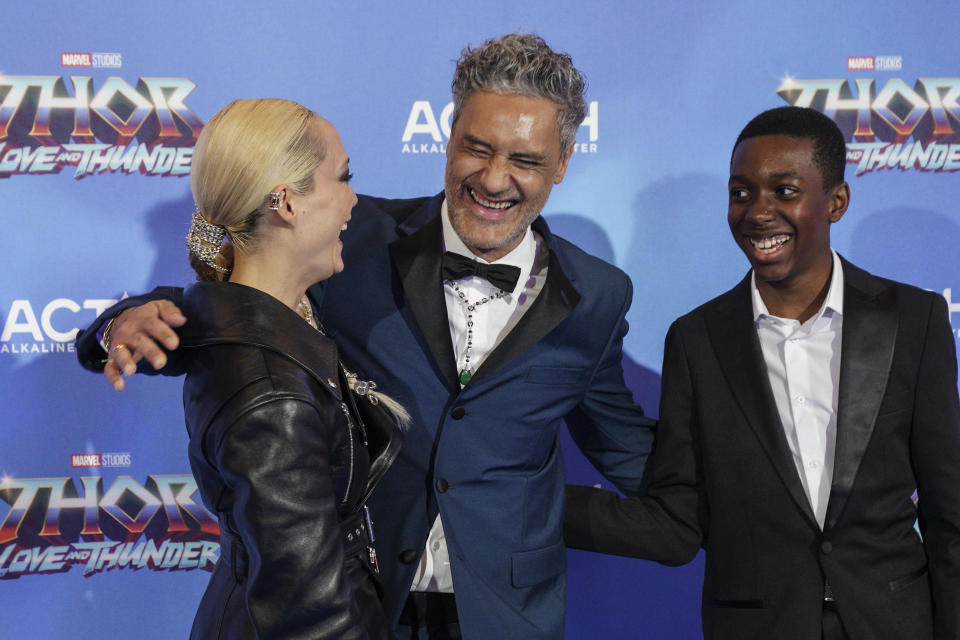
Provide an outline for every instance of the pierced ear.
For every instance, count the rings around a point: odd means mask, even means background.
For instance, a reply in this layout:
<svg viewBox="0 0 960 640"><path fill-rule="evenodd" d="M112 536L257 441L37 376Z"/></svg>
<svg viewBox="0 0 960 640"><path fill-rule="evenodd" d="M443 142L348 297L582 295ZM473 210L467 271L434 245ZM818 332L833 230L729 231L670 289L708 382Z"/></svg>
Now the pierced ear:
<svg viewBox="0 0 960 640"><path fill-rule="evenodd" d="M280 207L283 196L283 192L278 188L268 193L267 198L267 209L271 211L278 211Z"/></svg>
<svg viewBox="0 0 960 640"><path fill-rule="evenodd" d="M850 190L847 182L844 182L831 189L829 219L831 223L838 222L842 217L848 208L850 200Z"/></svg>
<svg viewBox="0 0 960 640"><path fill-rule="evenodd" d="M274 213L282 219L288 222L295 214L293 205L288 197L289 191L285 185L278 185L267 195L266 202L266 210Z"/></svg>

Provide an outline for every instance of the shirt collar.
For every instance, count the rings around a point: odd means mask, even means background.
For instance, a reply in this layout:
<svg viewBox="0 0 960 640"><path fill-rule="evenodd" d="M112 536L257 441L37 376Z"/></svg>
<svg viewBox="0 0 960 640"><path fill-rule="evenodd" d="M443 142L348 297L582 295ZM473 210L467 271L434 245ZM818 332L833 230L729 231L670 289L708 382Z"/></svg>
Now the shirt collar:
<svg viewBox="0 0 960 640"><path fill-rule="evenodd" d="M830 285L824 302L813 318L818 318L825 315L828 311L839 315L843 314L844 290L844 279L842 266L838 254L831 249L833 265ZM751 271L751 294L754 323L762 316L772 317L763 301L756 284L756 273Z"/></svg>
<svg viewBox="0 0 960 640"><path fill-rule="evenodd" d="M457 253L485 264L503 264L515 266L521 269L518 281L518 286L513 293L519 293L529 277L534 265L537 253L537 243L533 233L529 227L525 231L520 243L510 252L499 259L489 262L475 255L465 244L453 228L449 218L447 203L444 198L441 208L441 216L444 250Z"/></svg>

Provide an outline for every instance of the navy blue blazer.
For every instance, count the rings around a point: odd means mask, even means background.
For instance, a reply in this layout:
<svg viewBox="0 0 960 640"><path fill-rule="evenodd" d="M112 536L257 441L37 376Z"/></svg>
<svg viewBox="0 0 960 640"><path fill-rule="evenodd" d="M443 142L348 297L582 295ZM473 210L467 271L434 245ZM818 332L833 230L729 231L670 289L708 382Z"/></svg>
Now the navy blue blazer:
<svg viewBox="0 0 960 640"><path fill-rule="evenodd" d="M310 289L323 323L347 359L407 407L414 419L398 458L371 499L382 562L386 612L397 620L433 522L439 511L448 546L460 624L465 638L563 638L566 553L562 533L565 494L563 461L559 445L560 423L565 420L572 436L590 461L625 493L636 493L652 441L652 421L644 417L623 380L621 349L632 292L629 278L620 270L552 235L541 217L532 224L551 250L545 287L521 320L481 365L467 386L460 389L447 317L440 268L442 243L441 194L429 199L387 200L361 196L343 238L345 271Z"/></svg>

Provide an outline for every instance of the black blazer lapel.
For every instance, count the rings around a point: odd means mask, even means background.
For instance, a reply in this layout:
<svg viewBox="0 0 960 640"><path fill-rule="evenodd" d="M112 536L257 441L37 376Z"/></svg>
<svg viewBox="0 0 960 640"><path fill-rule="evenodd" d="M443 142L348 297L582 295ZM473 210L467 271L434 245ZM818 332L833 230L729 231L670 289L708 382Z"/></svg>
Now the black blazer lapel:
<svg viewBox="0 0 960 640"><path fill-rule="evenodd" d="M705 320L710 339L730 390L797 506L808 518L813 525L817 524L788 446L770 386L767 372L752 315L752 304L750 294L750 273L715 306L707 310Z"/></svg>
<svg viewBox="0 0 960 640"><path fill-rule="evenodd" d="M440 216L435 216L428 223L412 234L394 241L390 246L391 257L400 277L406 299L437 368L448 388L455 392L459 390L454 352L450 334L441 276L442 226Z"/></svg>
<svg viewBox="0 0 960 640"><path fill-rule="evenodd" d="M580 295L565 274L556 253L551 249L549 253L546 281L540 293L519 321L482 363L471 381L490 375L534 345L559 324L570 313L580 300Z"/></svg>
<svg viewBox="0 0 960 640"><path fill-rule="evenodd" d="M442 224L438 210L443 198L440 194L398 226L400 233L411 232L390 244L392 261L400 276L406 299L438 369L448 387L453 391L459 391L460 387L450 332L441 274ZM566 275L556 252L551 248L549 252L547 277L543 289L517 324L489 355L478 369L472 380L491 374L535 344L560 323L579 302L580 296ZM550 232L542 218L537 218L531 226L544 238L547 248L553 243ZM415 228L430 213L429 222Z"/></svg>
<svg viewBox="0 0 960 640"><path fill-rule="evenodd" d="M825 528L834 525L842 512L854 482L859 466L872 434L889 375L898 328L899 319L895 303L890 296L881 295L885 289L880 280L842 259L845 284L836 441L832 487L827 510Z"/></svg>

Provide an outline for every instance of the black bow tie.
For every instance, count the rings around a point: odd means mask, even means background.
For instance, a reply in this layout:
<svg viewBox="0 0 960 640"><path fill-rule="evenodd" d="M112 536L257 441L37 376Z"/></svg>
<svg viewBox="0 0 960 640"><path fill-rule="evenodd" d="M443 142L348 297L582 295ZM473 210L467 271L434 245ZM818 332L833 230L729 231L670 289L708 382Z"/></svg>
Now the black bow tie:
<svg viewBox="0 0 960 640"><path fill-rule="evenodd" d="M493 285L511 294L515 288L520 275L520 268L515 266L500 264L485 264L456 253L448 251L443 254L442 263L442 276L444 280L458 280L466 277L475 276L487 280Z"/></svg>

